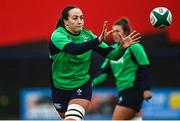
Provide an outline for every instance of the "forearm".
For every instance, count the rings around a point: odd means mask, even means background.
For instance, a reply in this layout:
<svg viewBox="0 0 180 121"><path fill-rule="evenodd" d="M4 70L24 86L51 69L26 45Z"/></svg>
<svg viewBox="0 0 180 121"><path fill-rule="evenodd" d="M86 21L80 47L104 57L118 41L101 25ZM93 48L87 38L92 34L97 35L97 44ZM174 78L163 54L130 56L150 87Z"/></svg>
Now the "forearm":
<svg viewBox="0 0 180 121"><path fill-rule="evenodd" d="M99 71L97 76L96 77L95 79L94 77L93 84L95 86L103 82L104 82L108 75L111 71L110 65L108 60L105 60L101 66L100 70Z"/></svg>
<svg viewBox="0 0 180 121"><path fill-rule="evenodd" d="M123 56L125 52L124 48L123 50L119 45L119 47L109 52L109 54L107 56L108 59L113 60L117 60Z"/></svg>
<svg viewBox="0 0 180 121"><path fill-rule="evenodd" d="M143 89L144 90L151 90L151 83L152 77L150 71L150 66L149 65L145 65L143 66L139 66L138 74L137 77L142 81Z"/></svg>
<svg viewBox="0 0 180 121"><path fill-rule="evenodd" d="M144 81L144 85L143 88L144 86L143 90L151 90L151 81L149 80L144 80L145 82Z"/></svg>
<svg viewBox="0 0 180 121"><path fill-rule="evenodd" d="M97 38L95 39L94 39L90 41L77 44L72 43L72 42L67 44L63 49L63 51L74 55L82 54L88 51L96 46L98 46L100 43Z"/></svg>
<svg viewBox="0 0 180 121"><path fill-rule="evenodd" d="M104 73L98 76L99 77L94 78L92 82L93 82L93 86L95 86L99 84L104 82L107 77L107 75L108 74Z"/></svg>

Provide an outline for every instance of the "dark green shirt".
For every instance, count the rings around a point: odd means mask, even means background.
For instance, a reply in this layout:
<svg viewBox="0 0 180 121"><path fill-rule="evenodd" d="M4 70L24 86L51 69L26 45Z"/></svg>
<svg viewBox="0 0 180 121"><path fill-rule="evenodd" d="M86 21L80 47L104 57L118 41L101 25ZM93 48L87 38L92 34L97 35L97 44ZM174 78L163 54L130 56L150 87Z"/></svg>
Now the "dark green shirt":
<svg viewBox="0 0 180 121"><path fill-rule="evenodd" d="M55 87L60 89L69 90L80 87L88 81L90 77L88 73L90 65L91 56L92 52L92 49L84 53L75 55L70 53L64 52L63 50L65 46L69 43L74 42L72 43L77 44L90 41L93 39L98 38L92 32L84 29L81 31L79 35L73 35L68 32L64 28L60 27L59 27L52 33L51 40L52 42L60 51L54 55L50 54L50 59L53 60L52 67L52 75L53 83ZM119 47L116 49L115 49L108 53L107 58L113 59L117 59L121 57L124 53L125 51ZM99 46L101 48L108 48L109 46L103 42L100 44L96 46Z"/></svg>
<svg viewBox="0 0 180 121"><path fill-rule="evenodd" d="M146 65L150 65L150 63L142 45L138 43L132 45L127 49L125 53L119 60L115 61L107 59L105 59L105 60L101 66L101 69L103 69L107 67L108 65L109 64L113 74L115 78L115 80L116 86L119 91L122 90L126 89L133 86L133 82L135 81L136 77L136 73L138 69L139 65L142 66ZM108 73L102 73L97 77L93 80L93 85L96 85L103 82L106 78L108 74L109 71L106 72ZM117 44L116 44L112 46L115 47L113 48L117 47ZM132 55L133 56L135 57L134 60L135 59L134 61ZM136 59L136 63L135 61Z"/></svg>

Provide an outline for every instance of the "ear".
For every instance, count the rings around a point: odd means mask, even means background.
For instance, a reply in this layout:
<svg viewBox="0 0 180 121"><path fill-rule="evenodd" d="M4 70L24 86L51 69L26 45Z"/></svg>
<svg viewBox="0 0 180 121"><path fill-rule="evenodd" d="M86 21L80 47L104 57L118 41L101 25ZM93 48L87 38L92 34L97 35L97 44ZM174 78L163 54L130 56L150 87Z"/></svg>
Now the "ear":
<svg viewBox="0 0 180 121"><path fill-rule="evenodd" d="M68 26L68 24L67 20L63 20L64 24L64 26Z"/></svg>

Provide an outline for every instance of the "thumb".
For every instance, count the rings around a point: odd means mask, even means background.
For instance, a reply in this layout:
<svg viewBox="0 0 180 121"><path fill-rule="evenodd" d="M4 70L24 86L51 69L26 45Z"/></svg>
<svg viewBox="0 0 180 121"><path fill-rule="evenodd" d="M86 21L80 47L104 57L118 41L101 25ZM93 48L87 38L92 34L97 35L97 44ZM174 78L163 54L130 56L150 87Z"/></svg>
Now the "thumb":
<svg viewBox="0 0 180 121"><path fill-rule="evenodd" d="M122 41L123 37L123 36L121 32L118 32L119 36Z"/></svg>
<svg viewBox="0 0 180 121"><path fill-rule="evenodd" d="M113 30L111 30L107 32L107 36L112 33L113 33Z"/></svg>

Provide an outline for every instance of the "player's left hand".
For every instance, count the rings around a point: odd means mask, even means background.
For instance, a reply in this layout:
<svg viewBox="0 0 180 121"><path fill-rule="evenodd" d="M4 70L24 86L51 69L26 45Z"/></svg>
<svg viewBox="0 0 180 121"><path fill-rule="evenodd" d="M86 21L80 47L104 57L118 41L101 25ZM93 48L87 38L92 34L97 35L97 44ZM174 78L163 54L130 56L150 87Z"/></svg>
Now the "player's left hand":
<svg viewBox="0 0 180 121"><path fill-rule="evenodd" d="M140 37L141 39L140 33L138 33L135 31L133 31L133 32L128 35L129 36L123 37L123 36L119 31L118 35L119 33L119 41L123 49L125 49L129 47L131 45L139 42Z"/></svg>
<svg viewBox="0 0 180 121"><path fill-rule="evenodd" d="M151 99L152 97L152 95L151 90L145 90L143 94L144 99L147 101Z"/></svg>

